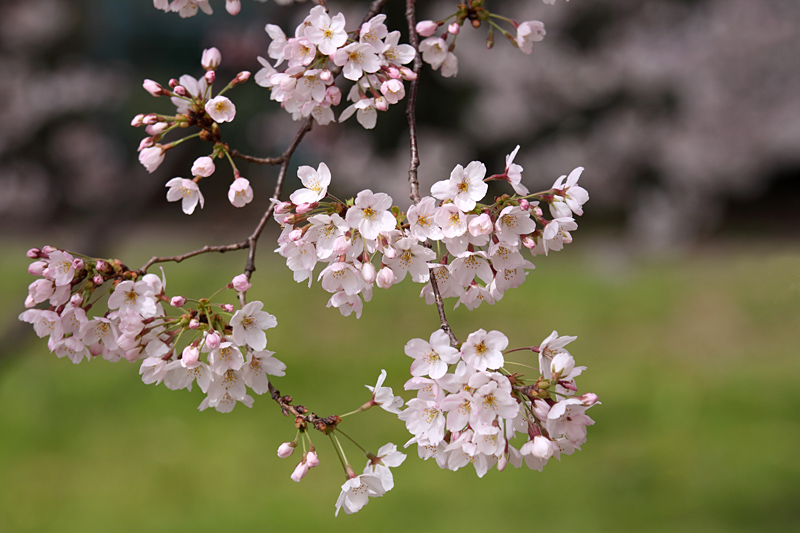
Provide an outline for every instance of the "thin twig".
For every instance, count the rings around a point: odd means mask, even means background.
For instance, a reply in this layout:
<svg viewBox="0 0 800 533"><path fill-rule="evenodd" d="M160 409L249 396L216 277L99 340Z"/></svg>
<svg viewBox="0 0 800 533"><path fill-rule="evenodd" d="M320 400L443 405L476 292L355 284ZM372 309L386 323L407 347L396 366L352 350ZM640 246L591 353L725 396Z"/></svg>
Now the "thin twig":
<svg viewBox="0 0 800 533"><path fill-rule="evenodd" d="M419 52L419 43L416 31L415 0L406 0L406 18L408 22L409 36L409 42L416 52L413 64L413 70L416 76L411 82L408 97L406 116L409 124L410 152L409 176L410 196L415 205L421 200L419 191L418 170L420 162L418 152L417 128L415 110L419 79L422 63ZM457 347L459 343L445 315L444 304L436 279L434 269L430 267L429 272L430 282L442 329L448 336L453 347Z"/></svg>

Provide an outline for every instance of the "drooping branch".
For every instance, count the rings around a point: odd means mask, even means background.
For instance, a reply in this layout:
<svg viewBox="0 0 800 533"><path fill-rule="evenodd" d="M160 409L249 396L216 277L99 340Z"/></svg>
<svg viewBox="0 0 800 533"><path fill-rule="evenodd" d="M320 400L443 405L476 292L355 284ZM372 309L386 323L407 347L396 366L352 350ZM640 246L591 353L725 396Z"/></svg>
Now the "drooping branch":
<svg viewBox="0 0 800 533"><path fill-rule="evenodd" d="M415 108L422 62L419 51L419 41L416 31L415 0L406 0L406 11L405 15L408 23L409 35L409 42L415 51L413 70L416 76L411 82L408 97L406 115L409 126L410 150L410 159L408 177L410 192L410 197L415 204L419 203L421 199L419 191L418 168L420 163L418 151L418 144ZM459 343L450 326L445 314L443 301L433 268L429 269L430 282L442 329L448 336L453 347L457 347Z"/></svg>

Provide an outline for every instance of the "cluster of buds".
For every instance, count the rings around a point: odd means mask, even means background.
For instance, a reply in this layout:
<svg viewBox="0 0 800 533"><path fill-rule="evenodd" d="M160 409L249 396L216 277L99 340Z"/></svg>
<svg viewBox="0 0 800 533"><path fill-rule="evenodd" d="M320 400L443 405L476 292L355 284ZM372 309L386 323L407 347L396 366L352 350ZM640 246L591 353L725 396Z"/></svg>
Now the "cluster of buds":
<svg viewBox="0 0 800 533"><path fill-rule="evenodd" d="M297 282L308 280L310 287L314 268L318 262L328 263L319 275L323 288L333 294L327 305L339 308L343 315L362 314L363 300L370 301L373 287L388 288L409 275L414 282L427 284L421 294L430 305L435 301L429 273L435 274L441 296L458 298L456 306L463 304L472 310L483 302L492 304L502 298L506 290L520 286L534 265L522 256L521 250L526 247L534 255L561 249L572 240L570 232L578 227L572 214L581 215L589 194L577 182L583 169L579 167L556 181L550 190L531 195L521 183L522 167L514 162L518 147L507 157L504 172L487 177L484 164L474 160L465 168L457 164L448 180L439 181L432 186L431 194L409 208L407 215L400 212L387 194L363 190L353 199L343 202L327 194L332 174L323 162L316 170L307 166L299 167L298 176L304 186L275 208L276 220L284 226L277 251L285 258ZM509 181L516 194L497 197L492 204L481 204L491 180ZM548 203L552 219L547 219L538 205L540 201ZM438 242L445 245L437 258ZM378 258L379 269L372 265Z"/></svg>
<svg viewBox="0 0 800 533"><path fill-rule="evenodd" d="M34 260L28 272L40 278L31 283L25 305L28 309L19 316L20 320L31 323L38 337L48 337L48 348L59 357L66 356L74 363L98 357L114 362L124 359L130 362L141 361L140 373L145 384L164 382L169 389L190 389L195 382L207 396L200 406L201 410L209 406L228 413L239 401L251 406L253 399L246 394L246 385L259 395L269 390L266 375L283 375L285 365L272 357L273 352L267 351L265 330L276 325L275 317L262 311L263 302L253 301L236 312L233 304L213 304L207 299L198 300L195 308L186 308L187 299L179 295L169 299L165 294L166 280L153 274L140 276L117 261L75 257L66 251L47 246L27 253ZM231 282L230 287L243 292L250 284L241 274ZM92 311L104 295L108 295L106 310L93 316ZM177 316L169 316L165 305L185 311ZM200 359L201 352L207 354L207 363ZM35 307L44 303L49 304L46 309Z"/></svg>
<svg viewBox="0 0 800 533"><path fill-rule="evenodd" d="M423 60L430 65L433 70L440 70L442 77L454 77L458 71L458 60L454 52L457 38L463 25L467 23L478 29L484 22L490 26L486 44L487 48L492 48L494 44L494 31L499 32L524 53L528 54L532 52L533 42L541 41L546 33L543 23L539 21L527 21L520 23L502 16L492 13L485 8L483 0L472 0L465 3L459 3L456 12L440 21L425 20L417 23L416 28L417 33L426 38L420 43L419 48ZM514 29L512 33L501 27L498 22L510 23ZM441 35L436 35L440 27L445 28ZM555 0L544 0L551 5Z"/></svg>
<svg viewBox="0 0 800 533"><path fill-rule="evenodd" d="M428 340L413 339L406 344L405 353L414 359L411 368L412 377L405 385L406 390L418 390L417 397L408 401L407 407L399 416L413 437L406 445L417 444L419 456L424 459L434 458L442 469L456 470L471 463L480 478L495 465L502 471L509 462L518 469L524 462L529 468L541 471L550 458L572 453L586 441L586 427L595 423L584 412L598 401L592 392L576 397L575 379L586 367L576 367L573 358L564 347L576 337L559 337L555 331L537 348L524 349L539 352L539 375L531 380L520 374L508 372L504 367L508 339L502 332L479 329L469 335L459 350L451 346L447 334L438 329ZM519 448L512 444L518 433L525 438Z"/></svg>
<svg viewBox="0 0 800 533"><path fill-rule="evenodd" d="M256 84L270 89L270 98L279 102L297 120L311 116L320 124L327 124L335 119L331 107L340 104L342 94L334 84L336 72L340 68L345 78L355 83L348 94L351 105L341 113L340 122L355 114L360 124L367 129L374 128L377 118L377 111L384 111L404 98L405 94L404 80L413 80L417 76L404 65L415 59L415 50L408 44L399 44L400 31L389 32L384 22L386 15L380 14L364 23L359 30L349 32L345 30L345 17L341 12L331 17L323 6L315 6L295 31L295 36L287 39L280 27L268 23L266 30L272 40L267 55L276 62L273 66L263 57L258 58L264 68L256 73ZM287 65L284 71L275 70L285 61Z"/></svg>

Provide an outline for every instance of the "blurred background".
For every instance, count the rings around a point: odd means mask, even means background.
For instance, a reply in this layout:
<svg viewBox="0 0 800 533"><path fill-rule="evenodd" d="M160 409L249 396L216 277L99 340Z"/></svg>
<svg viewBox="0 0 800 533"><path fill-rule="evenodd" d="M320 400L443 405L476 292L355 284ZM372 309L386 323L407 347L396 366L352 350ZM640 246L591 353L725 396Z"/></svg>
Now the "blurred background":
<svg viewBox="0 0 800 533"><path fill-rule="evenodd" d="M461 70L454 80L423 72L419 110L423 189L448 176L453 166L480 159L495 173L518 143L525 185L541 190L577 166L587 167L580 182L592 195L573 245L536 263L529 281L495 306L449 313L460 338L479 327L504 331L514 347L538 344L553 330L579 337L571 353L589 368L577 385L601 396L584 450L547 466L544 471L493 471L480 481L469 468L452 474L418 459L412 448L391 492L353 516L332 517L343 476L330 445L317 436L322 464L299 485L288 480L296 459L279 460L274 451L294 434L293 426L265 396L227 415L195 410L203 394L142 385L136 365L92 361L76 366L56 358L25 324L16 323L29 282L25 249L47 244L140 265L153 254L172 255L206 244L224 244L246 238L267 205L278 169L239 165L257 193L249 208L235 210L224 197L232 174L223 166L202 185L207 205L188 218L164 198L167 179L187 175L192 161L208 148L189 142L171 151L159 170L149 175L137 162L135 149L144 132L128 125L136 113L169 112L172 105L141 90L141 81L199 74L201 50L216 45L224 55L219 80L259 67L254 57L267 54L266 22L278 23L290 34L311 5L281 6L244 0L241 15L231 18L216 0L214 15L183 19L156 11L148 0L6 0L0 4L0 238L5 250L0 261L4 345L0 349L0 524L0 531L138 531L380 528L387 531L533 527L577 531L761 531L800 529L799 369L797 324L800 319L800 38L800 4L783 0L580 0L548 6L537 0L490 2L486 6L516 20L543 20L549 33L528 57L499 38L492 51L485 50L486 29L463 28L456 50ZM388 385L401 392L410 364L401 347L412 337L428 337L437 324L434 308L421 307L419 287L406 284L376 293L359 322L324 307L327 296L318 286L295 285L280 258L273 255L274 227L262 239L252 298L262 299L280 323L269 335L269 346L289 368L276 386L321 414L348 412L364 402L382 367L389 371ZM408 140L402 105L379 116L377 129L367 133L354 122L314 129L297 152L293 167L327 161L338 197L366 187L387 192L405 209ZM238 111L235 123L223 127L224 138L244 152L264 156L280 154L298 127L261 88L250 82L230 92ZM207 296L243 269L245 257L234 253L165 265L170 294ZM370 411L346 421L344 429L373 451L389 441L401 444L409 438L402 423L385 413ZM450 15L456 2L420 2L419 19ZM328 2L331 9L345 12L351 29L364 11L364 2ZM390 28L404 30L402 2L391 0L387 9Z"/></svg>

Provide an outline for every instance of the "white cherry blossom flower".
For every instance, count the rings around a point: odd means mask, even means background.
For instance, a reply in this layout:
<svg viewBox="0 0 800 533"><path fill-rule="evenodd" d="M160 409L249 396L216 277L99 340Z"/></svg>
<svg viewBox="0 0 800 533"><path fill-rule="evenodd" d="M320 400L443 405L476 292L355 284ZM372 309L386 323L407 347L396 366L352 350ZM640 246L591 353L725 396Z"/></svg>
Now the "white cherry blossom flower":
<svg viewBox="0 0 800 533"><path fill-rule="evenodd" d="M489 369L498 369L504 364L504 358L502 352L508 345L508 338L501 332L495 330L487 333L484 329L479 329L469 335L467 339L463 344L461 348L461 355L465 362L477 370L482 371Z"/></svg>
<svg viewBox="0 0 800 533"><path fill-rule="evenodd" d="M529 191L521 182L523 167L513 162L520 148L518 144L515 149L511 153L506 156L505 169L505 173L514 191L521 196L528 196Z"/></svg>
<svg viewBox="0 0 800 533"><path fill-rule="evenodd" d="M459 350L450 346L449 335L440 329L432 333L429 342L416 338L409 341L404 348L406 355L414 359L410 371L413 376L423 376L427 375L434 379L438 379L444 376L447 371L448 365L456 363L460 357Z"/></svg>
<svg viewBox="0 0 800 533"><path fill-rule="evenodd" d="M457 164L451 173L450 179L437 182L431 188L431 195L441 200L452 200L455 205L464 212L468 212L474 209L477 202L484 198L489 186L483 181L486 171L485 164L474 160L465 168Z"/></svg>
<svg viewBox="0 0 800 533"><path fill-rule="evenodd" d="M394 487L393 477L390 469L401 465L406 458L406 455L397 451L396 445L389 443L379 449L374 460L369 460L364 470L363 474L374 474L379 478L384 492L387 492Z"/></svg>
<svg viewBox="0 0 800 533"><path fill-rule="evenodd" d="M157 145L140 150L138 158L140 163L144 166L148 173L152 173L158 168L165 158L165 151L161 145Z"/></svg>
<svg viewBox="0 0 800 533"><path fill-rule="evenodd" d="M444 39L437 37L428 37L419 43L419 50L422 55L422 59L427 63L435 70L440 67L447 57L448 47Z"/></svg>
<svg viewBox="0 0 800 533"><path fill-rule="evenodd" d="M379 233L391 231L396 225L396 219L389 210L392 204L392 200L390 196L384 193L374 193L367 188L358 193L353 206L348 209L345 218L350 227L357 227L360 233L367 239L376 239Z"/></svg>
<svg viewBox="0 0 800 533"><path fill-rule="evenodd" d="M366 129L372 129L375 127L377 119L377 108L376 110L374 99L370 98L363 98L358 100L353 104L345 109L340 115L339 122L343 122L355 113L358 122Z"/></svg>
<svg viewBox="0 0 800 533"><path fill-rule="evenodd" d="M251 388L256 394L263 394L269 390L269 386L268 375L279 376L285 376L286 365L272 356L274 352L266 350L262 351L250 352L243 370L243 377L245 384Z"/></svg>
<svg viewBox="0 0 800 533"><path fill-rule="evenodd" d="M579 216L583 214L582 206L589 200L588 192L583 188L577 185L577 183L584 169L583 167L577 167L567 176L561 176L554 184L552 188L558 190L563 190L564 193L563 200L572 212ZM551 214L553 208L551 203Z"/></svg>
<svg viewBox="0 0 800 533"><path fill-rule="evenodd" d="M338 13L332 19L323 6L316 6L310 10L308 19L310 23L305 29L305 37L318 48L320 52L328 56L335 53L337 49L346 43L347 39L347 33L345 29L345 18L342 13Z"/></svg>
<svg viewBox="0 0 800 533"><path fill-rule="evenodd" d="M167 200L170 202L182 201L182 209L185 214L191 215L199 202L201 209L204 205L204 198L197 184L192 180L176 177L166 183L166 186L170 188L167 192Z"/></svg>
<svg viewBox="0 0 800 533"><path fill-rule="evenodd" d="M254 194L249 181L245 178L240 177L233 180L229 188L228 194L228 198L231 204L235 207L242 207L252 201Z"/></svg>
<svg viewBox="0 0 800 533"><path fill-rule="evenodd" d="M290 196L290 200L296 205L318 202L327 195L327 188L331 182L331 174L329 169L325 163L321 162L316 170L309 166L303 165L298 168L297 175L304 187L293 192Z"/></svg>
<svg viewBox="0 0 800 533"><path fill-rule="evenodd" d="M349 479L342 485L340 494L337 499L335 516L338 516L339 509L343 508L347 514L352 514L359 511L362 507L368 503L369 497L377 497L382 496L385 492L380 478L377 474L366 473Z"/></svg>
<svg viewBox="0 0 800 533"><path fill-rule="evenodd" d="M260 351L265 349L267 341L264 330L277 326L277 319L272 315L262 310L264 304L259 301L254 301L247 304L235 313L230 322L233 332L233 338L235 343L241 346L246 344L255 350Z"/></svg>
<svg viewBox="0 0 800 533"><path fill-rule="evenodd" d="M529 54L532 52L533 42L542 41L546 33L545 28L543 23L539 21L526 21L519 24L517 28L516 43L520 50L524 53Z"/></svg>
<svg viewBox="0 0 800 533"><path fill-rule="evenodd" d="M503 242L515 246L519 244L521 235L531 234L536 228L536 223L530 216L529 211L524 211L518 206L506 206L500 213L495 223L495 235Z"/></svg>
<svg viewBox="0 0 800 533"><path fill-rule="evenodd" d="M382 370L375 387L365 385L372 393L372 397L371 401L385 410L392 413L399 414L401 413L400 408L404 403L403 399L399 396L395 396L391 388L382 386L387 376L386 370Z"/></svg>
<svg viewBox="0 0 800 533"><path fill-rule="evenodd" d="M209 116L217 123L230 122L234 120L236 112L235 106L226 96L217 96L206 102L205 109Z"/></svg>
<svg viewBox="0 0 800 533"><path fill-rule="evenodd" d="M368 44L357 43L353 43L335 51L333 58L333 62L338 66L342 67L342 71L345 78L356 82L365 73L374 73L380 69L380 61L374 48Z"/></svg>
<svg viewBox="0 0 800 533"><path fill-rule="evenodd" d="M394 283L398 283L404 279L407 273L410 273L413 281L417 283L424 283L428 281L429 277L429 269L427 265L428 261L434 260L437 257L435 252L419 244L415 238L411 237L407 237L397 241L393 246L397 251L397 256L393 259L384 258L385 263L393 270L396 279Z"/></svg>

